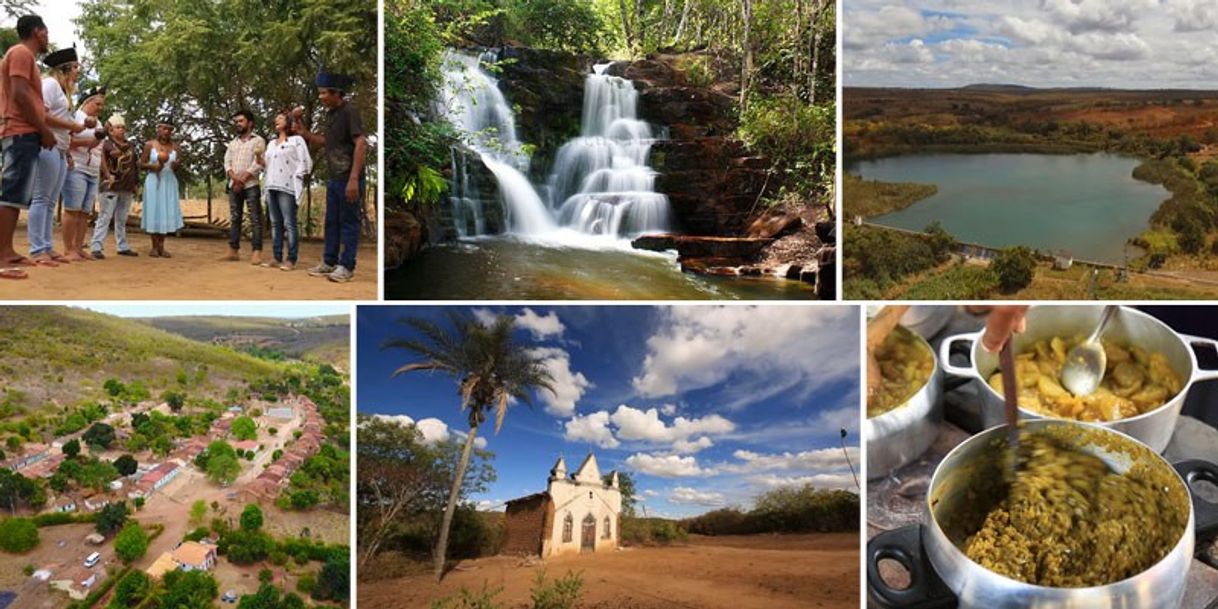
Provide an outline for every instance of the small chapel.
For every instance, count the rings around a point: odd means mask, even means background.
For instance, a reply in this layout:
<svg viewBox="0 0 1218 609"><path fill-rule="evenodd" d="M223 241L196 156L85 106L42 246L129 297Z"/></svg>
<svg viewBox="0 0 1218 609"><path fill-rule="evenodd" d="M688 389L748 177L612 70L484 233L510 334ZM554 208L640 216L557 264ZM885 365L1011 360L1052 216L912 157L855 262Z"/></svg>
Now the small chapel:
<svg viewBox="0 0 1218 609"><path fill-rule="evenodd" d="M502 554L538 555L543 559L559 555L612 550L618 548L620 537L621 494L617 472L611 472L607 479L601 476L594 454L589 453L577 470L569 476L564 459L560 457L551 470L546 491L511 500L506 503L505 530Z"/></svg>

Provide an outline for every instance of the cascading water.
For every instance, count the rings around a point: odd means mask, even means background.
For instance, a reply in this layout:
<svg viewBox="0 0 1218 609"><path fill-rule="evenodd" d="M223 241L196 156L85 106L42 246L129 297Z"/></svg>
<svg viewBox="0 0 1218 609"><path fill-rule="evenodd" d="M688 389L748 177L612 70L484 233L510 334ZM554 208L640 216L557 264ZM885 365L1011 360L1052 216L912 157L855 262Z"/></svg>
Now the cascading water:
<svg viewBox="0 0 1218 609"><path fill-rule="evenodd" d="M516 135L514 117L495 80L480 67L481 61L494 59L485 56L480 58L449 51L445 55L442 69L445 85L441 90L440 102L450 121L467 134L469 146L478 153L486 167L495 175L506 210L509 229L513 232L528 234L551 231L556 228L549 211L523 173L528 170L528 156L524 154ZM468 237L471 227L479 235L486 230L480 199L470 195L469 173L463 161L459 163L454 150L453 175L450 184L450 201L458 234Z"/></svg>
<svg viewBox="0 0 1218 609"><path fill-rule="evenodd" d="M607 64L596 66L595 72L586 78L580 137L566 143L559 149L549 183L551 208L557 212L560 224L588 234L628 235L669 229L669 207L667 197L654 191L655 174L646 163L653 139L649 125L637 118L638 93L631 81L604 74Z"/></svg>
<svg viewBox="0 0 1218 609"><path fill-rule="evenodd" d="M468 135L469 143L495 177L507 215L509 232L530 237L545 237L568 233L619 237L670 229L670 214L667 197L654 191L655 172L645 164L654 138L648 124L637 118L638 93L631 81L603 74L607 65L600 65L586 78L580 136L562 145L548 181L548 207L525 176L529 162L517 139L513 114L494 78L481 67L482 62L495 59L485 54L479 58L448 50L444 60L445 85L440 98L449 120ZM472 191L464 158L454 153L450 201L459 236L486 234L483 203Z"/></svg>

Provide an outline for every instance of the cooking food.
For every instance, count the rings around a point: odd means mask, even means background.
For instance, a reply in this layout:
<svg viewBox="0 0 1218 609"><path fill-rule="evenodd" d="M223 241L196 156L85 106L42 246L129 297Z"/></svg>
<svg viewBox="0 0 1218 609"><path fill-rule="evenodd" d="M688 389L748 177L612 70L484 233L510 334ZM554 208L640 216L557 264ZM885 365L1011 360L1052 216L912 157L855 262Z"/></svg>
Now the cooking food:
<svg viewBox="0 0 1218 609"><path fill-rule="evenodd" d="M1107 340L1102 341L1107 358L1106 372L1099 388L1090 395L1079 397L1072 394L1061 385L1060 380L1063 364L1070 349L1085 339L1080 335L1067 339L1057 337L1036 341L1030 350L1016 355L1016 371L1019 388L1018 400L1020 407L1039 414L1084 421L1113 421L1149 412L1164 404L1182 389L1183 383L1161 353L1152 353L1137 346L1124 347ZM988 383L999 395L1003 394L1001 374L995 371Z"/></svg>
<svg viewBox="0 0 1218 609"><path fill-rule="evenodd" d="M882 380L875 392L869 396L867 413L868 417L874 417L890 411L904 404L926 384L934 370L934 356L922 340L912 332L903 327L897 326L875 350L874 355L880 369Z"/></svg>
<svg viewBox="0 0 1218 609"><path fill-rule="evenodd" d="M1109 584L1138 574L1163 559L1180 540L1187 525L1188 499L1172 472L1147 458L1135 458L1133 466L1123 474L1116 473L1100 458L1078 450L1080 430L1062 427L1024 434L1020 443L1020 464L1013 481L1003 481L1005 496L987 513L978 531L965 540L962 549L971 559L990 570L1027 583L1055 587L1085 587Z"/></svg>

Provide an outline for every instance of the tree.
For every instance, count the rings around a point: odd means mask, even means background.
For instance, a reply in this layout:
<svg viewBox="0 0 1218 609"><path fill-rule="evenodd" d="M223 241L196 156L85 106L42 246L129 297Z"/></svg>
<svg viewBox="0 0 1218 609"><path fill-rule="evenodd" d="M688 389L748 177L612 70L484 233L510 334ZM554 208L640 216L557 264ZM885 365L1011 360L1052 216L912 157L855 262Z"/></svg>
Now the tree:
<svg viewBox="0 0 1218 609"><path fill-rule="evenodd" d="M214 606L213 601L218 597L218 584L212 575L205 571L181 571L175 570L166 573L163 579L164 590L161 596L160 607L173 607L177 609L210 609Z"/></svg>
<svg viewBox="0 0 1218 609"><path fill-rule="evenodd" d="M106 392L112 397L117 397L121 395L125 392L125 387L123 383L117 379L112 378L105 380L103 387Z"/></svg>
<svg viewBox="0 0 1218 609"><path fill-rule="evenodd" d="M240 516L240 525L243 530L253 532L259 531L263 524L263 515L261 509L255 504L247 504L242 512Z"/></svg>
<svg viewBox="0 0 1218 609"><path fill-rule="evenodd" d="M485 326L471 315L453 312L449 316L451 331L423 318L407 318L404 322L423 338L394 339L386 342L384 347L403 349L420 357L421 361L404 365L394 371L394 377L412 371L439 371L457 380L461 410L467 413L469 429L451 487L440 530L435 555L434 573L438 582L443 576L450 528L479 426L484 423L492 410L495 414L495 433L500 429L513 399L532 406L533 392L542 389L554 392L554 378L537 355L513 339L514 317L500 316Z"/></svg>
<svg viewBox="0 0 1218 609"><path fill-rule="evenodd" d="M1035 258L1031 250L1023 245L1018 247L1008 248L999 253L991 265L991 269L995 274L1002 291L1009 293L1017 291L1029 285L1032 281L1036 263Z"/></svg>
<svg viewBox="0 0 1218 609"><path fill-rule="evenodd" d="M189 514L189 522L194 525L198 525L201 524L206 516L207 510L207 506L205 500L199 499L192 504Z"/></svg>
<svg viewBox="0 0 1218 609"><path fill-rule="evenodd" d="M136 521L128 521L115 538L114 545L116 553L125 563L129 563L144 556L148 548L150 541L149 537L145 530Z"/></svg>
<svg viewBox="0 0 1218 609"><path fill-rule="evenodd" d="M72 459L76 458L79 454L81 449L80 443L77 439L73 439L63 445L62 450L63 453L67 458Z"/></svg>
<svg viewBox="0 0 1218 609"><path fill-rule="evenodd" d="M233 435L239 440L254 440L257 436L256 425L251 417L243 415L234 419L231 428Z"/></svg>
<svg viewBox="0 0 1218 609"><path fill-rule="evenodd" d="M19 502L28 504L32 506L39 506L45 502L45 492L34 481L6 468L0 468L0 506L8 506L11 513L15 513L15 508Z"/></svg>
<svg viewBox="0 0 1218 609"><path fill-rule="evenodd" d="M32 520L25 518L7 518L0 521L0 549L10 553L25 553L36 547L40 541L37 527Z"/></svg>
<svg viewBox="0 0 1218 609"><path fill-rule="evenodd" d="M116 436L113 427L105 423L95 423L82 435L82 439L91 446L96 446L104 449L109 447L114 441Z"/></svg>
<svg viewBox="0 0 1218 609"><path fill-rule="evenodd" d="M162 393L161 399L166 403L171 410L176 413L181 411L185 404L186 396L181 391L169 390Z"/></svg>
<svg viewBox="0 0 1218 609"><path fill-rule="evenodd" d="M240 472L240 465L235 450L226 442L218 440L211 443L206 450L205 470L210 480L217 484L226 485L232 482Z"/></svg>
<svg viewBox="0 0 1218 609"><path fill-rule="evenodd" d="M125 476L129 476L135 473L138 469L138 463L135 458L128 454L123 454L115 460L113 465L120 475Z"/></svg>
<svg viewBox="0 0 1218 609"><path fill-rule="evenodd" d="M129 513L127 505L125 501L120 501L116 503L111 503L103 507L97 514L95 522L95 527L98 533L105 535L109 535L123 528L127 521Z"/></svg>
<svg viewBox="0 0 1218 609"><path fill-rule="evenodd" d="M149 578L143 571L136 569L130 571L120 579L115 586L115 592L108 606L111 609L126 609L137 606L148 597L152 587Z"/></svg>
<svg viewBox="0 0 1218 609"><path fill-rule="evenodd" d="M636 508L638 501L635 483L632 476L627 472L618 472L618 480L622 503L622 515L632 517L636 515ZM612 474L604 476L604 484L609 484L611 480Z"/></svg>
<svg viewBox="0 0 1218 609"><path fill-rule="evenodd" d="M317 580L312 592L312 598L319 600L346 601L349 595L349 553L335 553L329 557L318 574Z"/></svg>

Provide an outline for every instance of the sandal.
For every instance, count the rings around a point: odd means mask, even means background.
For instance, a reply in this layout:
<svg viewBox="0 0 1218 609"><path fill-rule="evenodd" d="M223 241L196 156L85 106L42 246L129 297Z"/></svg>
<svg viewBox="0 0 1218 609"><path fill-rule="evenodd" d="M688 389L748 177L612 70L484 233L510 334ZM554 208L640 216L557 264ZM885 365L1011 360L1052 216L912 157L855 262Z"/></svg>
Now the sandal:
<svg viewBox="0 0 1218 609"><path fill-rule="evenodd" d="M34 258L33 261L35 266L42 266L50 268L54 268L59 267L61 263L57 261L52 258ZM69 262L66 261L62 264L66 264Z"/></svg>
<svg viewBox="0 0 1218 609"><path fill-rule="evenodd" d="M161 254L155 249L154 249L149 252L149 257L151 257L156 258L161 256Z"/></svg>
<svg viewBox="0 0 1218 609"><path fill-rule="evenodd" d="M37 265L34 261L27 257L18 255L18 256L2 262L4 264L31 267Z"/></svg>
<svg viewBox="0 0 1218 609"><path fill-rule="evenodd" d="M28 279L28 274L23 270L16 268L0 268L0 279L21 280Z"/></svg>

